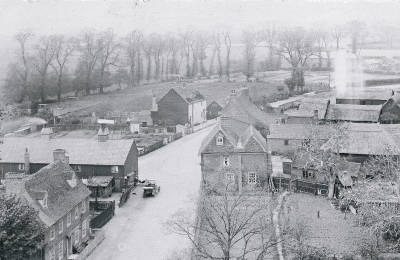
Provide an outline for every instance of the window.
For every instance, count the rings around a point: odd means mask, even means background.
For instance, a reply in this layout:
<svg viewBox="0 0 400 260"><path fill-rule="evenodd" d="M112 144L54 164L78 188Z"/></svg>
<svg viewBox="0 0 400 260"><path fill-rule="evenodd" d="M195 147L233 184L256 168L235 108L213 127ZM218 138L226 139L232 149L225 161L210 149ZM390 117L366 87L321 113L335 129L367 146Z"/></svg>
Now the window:
<svg viewBox="0 0 400 260"><path fill-rule="evenodd" d="M257 182L257 177L256 173L252 172L248 174L248 184L256 184Z"/></svg>
<svg viewBox="0 0 400 260"><path fill-rule="evenodd" d="M79 165L75 165L73 168L75 172L76 172L80 173L81 171L81 166Z"/></svg>
<svg viewBox="0 0 400 260"><path fill-rule="evenodd" d="M61 219L58 224L58 232L60 235L63 231L63 220Z"/></svg>
<svg viewBox="0 0 400 260"><path fill-rule="evenodd" d="M82 213L85 213L86 211L86 201L84 201L83 200L81 209Z"/></svg>
<svg viewBox="0 0 400 260"><path fill-rule="evenodd" d="M289 145L289 140L285 139L284 141L284 145Z"/></svg>
<svg viewBox="0 0 400 260"><path fill-rule="evenodd" d="M50 231L50 240L53 240L55 237L55 227L53 226Z"/></svg>
<svg viewBox="0 0 400 260"><path fill-rule="evenodd" d="M22 171L25 170L25 165L21 163L19 164L18 165L18 170Z"/></svg>
<svg viewBox="0 0 400 260"><path fill-rule="evenodd" d="M119 166L112 166L111 168L111 172L114 173L118 173L119 172L118 169L119 171L118 167Z"/></svg>
<svg viewBox="0 0 400 260"><path fill-rule="evenodd" d="M226 177L225 175L226 179L226 181L230 183L230 182L234 182L235 178L235 177L234 173L226 173Z"/></svg>
<svg viewBox="0 0 400 260"><path fill-rule="evenodd" d="M75 237L74 239L74 243L75 245L79 244L80 238L80 232L79 228L77 228L74 233Z"/></svg>
<svg viewBox="0 0 400 260"><path fill-rule="evenodd" d="M218 146L223 145L224 140L223 136L218 136L216 140L216 145L220 145Z"/></svg>
<svg viewBox="0 0 400 260"><path fill-rule="evenodd" d="M86 237L87 233L87 220L84 220L82 223L82 237Z"/></svg>
<svg viewBox="0 0 400 260"><path fill-rule="evenodd" d="M71 212L69 212L67 216L67 226L68 228L71 224Z"/></svg>
<svg viewBox="0 0 400 260"><path fill-rule="evenodd" d="M58 259L63 259L63 241L60 241L58 245Z"/></svg>
<svg viewBox="0 0 400 260"><path fill-rule="evenodd" d="M224 158L223 156L223 165L224 167L228 167L230 164L229 157L225 156Z"/></svg>
<svg viewBox="0 0 400 260"><path fill-rule="evenodd" d="M75 219L78 219L79 215L79 209L78 205L75 209Z"/></svg>

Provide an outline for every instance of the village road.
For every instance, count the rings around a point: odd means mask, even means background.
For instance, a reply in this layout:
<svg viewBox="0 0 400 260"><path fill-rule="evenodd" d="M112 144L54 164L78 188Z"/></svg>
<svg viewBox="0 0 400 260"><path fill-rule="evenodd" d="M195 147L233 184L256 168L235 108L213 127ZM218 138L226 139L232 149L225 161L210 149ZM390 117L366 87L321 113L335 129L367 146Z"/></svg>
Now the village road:
<svg viewBox="0 0 400 260"><path fill-rule="evenodd" d="M175 212L182 209L196 210L193 201L198 194L201 177L200 159L198 155L198 151L202 141L212 128L209 127L191 135L182 138L160 149L139 158L139 171L140 179L156 179L161 187L161 192L154 198L142 198L142 191L139 187L136 191L137 195L133 195L129 201L121 208L116 209L116 213L113 219L103 227L105 231L106 238L93 252L87 260L159 260L167 259L174 253L188 248L190 244L184 237L168 232L165 223Z"/></svg>

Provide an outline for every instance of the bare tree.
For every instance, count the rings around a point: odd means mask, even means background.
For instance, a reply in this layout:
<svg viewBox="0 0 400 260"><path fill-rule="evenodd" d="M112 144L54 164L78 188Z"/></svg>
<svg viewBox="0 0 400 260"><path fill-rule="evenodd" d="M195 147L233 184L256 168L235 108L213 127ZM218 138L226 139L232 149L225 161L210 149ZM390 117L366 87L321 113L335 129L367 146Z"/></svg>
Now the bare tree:
<svg viewBox="0 0 400 260"><path fill-rule="evenodd" d="M333 29L333 30L332 34L335 40L336 45L336 49L340 49L340 44L343 39L344 38L346 34L345 33L345 29L343 25L336 25Z"/></svg>
<svg viewBox="0 0 400 260"><path fill-rule="evenodd" d="M147 60L146 62L147 66L146 75L146 80L149 81L150 81L151 77L152 67L152 59L151 59L153 52L153 43L152 39L153 35L148 36L150 37L146 37L146 38L143 45L143 50L145 54Z"/></svg>
<svg viewBox="0 0 400 260"><path fill-rule="evenodd" d="M139 78L137 67L139 67L139 64L138 59L142 41L143 40L143 36L141 32L137 31L131 31L126 38L125 50L127 58L129 69L129 83L132 88L135 84L138 77Z"/></svg>
<svg viewBox="0 0 400 260"><path fill-rule="evenodd" d="M56 39L52 36L44 36L39 39L37 44L35 45L34 50L33 63L34 67L38 74L39 78L39 95L42 103L46 102L46 87L49 67L53 60L56 54Z"/></svg>
<svg viewBox="0 0 400 260"><path fill-rule="evenodd" d="M163 38L159 35L153 35L152 39L153 51L155 66L155 79L158 80L160 79L161 74L163 67L161 62L162 62L161 58L162 59L165 48L165 43Z"/></svg>
<svg viewBox="0 0 400 260"><path fill-rule="evenodd" d="M255 50L256 52L257 37L256 33L249 31L244 31L243 34L244 54L244 73L246 76L247 81L249 81L252 76L254 75L255 71L255 61L256 55Z"/></svg>
<svg viewBox="0 0 400 260"><path fill-rule="evenodd" d="M347 24L347 29L351 38L352 49L352 53L358 55L363 45L364 40L367 35L367 28L365 24L359 21L355 20L348 23Z"/></svg>
<svg viewBox="0 0 400 260"><path fill-rule="evenodd" d="M62 87L65 69L66 69L66 65L69 59L72 55L76 47L76 43L74 39L67 39L62 35L57 35L59 36L55 36L55 57L53 63L51 63L51 65L56 74L57 78L57 100L60 101L61 99Z"/></svg>
<svg viewBox="0 0 400 260"><path fill-rule="evenodd" d="M271 210L272 204L269 196L262 195L258 196L250 196L242 194L232 194L227 189L221 193L217 194L204 193L199 200L197 221L193 222L191 216L182 212L177 212L167 224L173 232L187 237L194 247L194 254L196 259L219 259L223 260L234 259L263 259L269 251L276 243L273 237L272 217Z"/></svg>
<svg viewBox="0 0 400 260"><path fill-rule="evenodd" d="M181 35L182 47L184 51L183 53L186 59L185 61L186 67L186 73L185 71L186 77L191 77L192 73L192 70L190 66L190 60L191 48L193 44L192 33L193 32L186 32L182 34Z"/></svg>
<svg viewBox="0 0 400 260"><path fill-rule="evenodd" d="M216 32L215 34L214 32L213 39L214 45L214 49L217 55L218 69L218 75L221 79L223 73L223 69L221 53L221 41L222 33L220 32Z"/></svg>
<svg viewBox="0 0 400 260"><path fill-rule="evenodd" d="M229 82L230 78L230 64L231 62L230 57L232 45L230 34L227 30L225 33L224 31L224 40L226 52L226 73L227 79Z"/></svg>
<svg viewBox="0 0 400 260"><path fill-rule="evenodd" d="M96 67L102 51L102 47L99 42L96 35L93 31L87 31L83 33L83 34L80 40L79 48L81 55L79 60L80 66L78 66L78 72L83 74L84 88L88 96L90 91L93 87L93 74Z"/></svg>
<svg viewBox="0 0 400 260"><path fill-rule="evenodd" d="M99 50L100 48L99 57L99 69L100 73L99 92L104 94L104 88L106 83L105 80L105 73L109 70L110 66L117 66L119 55L120 43L118 42L114 33L112 30L107 30L99 35Z"/></svg>
<svg viewBox="0 0 400 260"><path fill-rule="evenodd" d="M275 25L273 24L268 24L261 32L261 39L266 43L268 51L268 64L269 68L276 68L276 66L274 56L276 52L278 37L278 32Z"/></svg>
<svg viewBox="0 0 400 260"><path fill-rule="evenodd" d="M313 34L307 31L302 28L294 28L292 29L287 29L280 33L279 38L279 47L278 54L290 64L292 68L292 73L291 78L293 86L297 86L298 90L302 91L305 84L304 77L304 71L306 64L308 60L314 53L314 48L315 38Z"/></svg>
<svg viewBox="0 0 400 260"><path fill-rule="evenodd" d="M15 66L16 70L16 73L21 82L21 89L20 98L17 98L22 101L26 96L28 93L28 79L30 68L28 63L27 44L29 40L33 37L32 33L28 31L24 31L17 34L15 37L19 45L20 51L19 59L21 60L22 64L22 68Z"/></svg>
<svg viewBox="0 0 400 260"><path fill-rule="evenodd" d="M322 70L323 62L324 54L325 54L327 62L326 67L329 69L331 66L331 41L332 43L330 36L327 31L323 30L325 29L321 29L315 32L316 46L316 54L318 58L318 68Z"/></svg>

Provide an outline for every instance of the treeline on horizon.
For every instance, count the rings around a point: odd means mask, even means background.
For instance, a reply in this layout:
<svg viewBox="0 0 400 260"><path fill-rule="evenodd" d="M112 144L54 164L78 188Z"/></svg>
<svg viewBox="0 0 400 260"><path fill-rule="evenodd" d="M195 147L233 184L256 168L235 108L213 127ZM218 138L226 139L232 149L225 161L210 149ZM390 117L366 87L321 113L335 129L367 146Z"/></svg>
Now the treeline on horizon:
<svg viewBox="0 0 400 260"><path fill-rule="evenodd" d="M315 68L320 69L331 69L331 52L342 47L349 41L353 53L357 54L366 44L368 38L372 39L370 31L363 22L353 21L346 24L315 30L306 29L301 27L290 27L282 28L272 24L266 26L260 30L242 30L234 43L231 31L221 30L210 32L192 30L181 33L162 34L154 33L146 35L143 31L135 30L124 36L117 35L111 29L103 31L85 30L75 37L71 37L60 34L55 35L35 35L29 31L21 31L14 37L17 48L15 59L9 64L4 87L8 99L20 103L26 101L47 103L50 98L56 97L59 102L63 93L72 92L83 95L88 95L94 92L103 93L105 88L112 85L135 87L145 82L160 82L181 79L207 78L214 77L229 81L232 73L240 72L250 81L257 71L280 70L283 62L291 71L291 77L285 80L285 84L292 90L302 90L304 86L304 71L310 68L310 58L316 58ZM392 48L398 29L386 26L379 38L383 42ZM240 54L233 58L233 46L240 44ZM260 46L264 51L259 51Z"/></svg>

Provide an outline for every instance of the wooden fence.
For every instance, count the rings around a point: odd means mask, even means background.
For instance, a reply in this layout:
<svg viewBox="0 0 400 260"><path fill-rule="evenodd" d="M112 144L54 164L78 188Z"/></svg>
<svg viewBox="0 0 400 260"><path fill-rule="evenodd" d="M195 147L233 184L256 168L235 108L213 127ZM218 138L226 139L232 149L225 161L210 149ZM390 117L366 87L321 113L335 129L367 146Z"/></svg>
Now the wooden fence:
<svg viewBox="0 0 400 260"><path fill-rule="evenodd" d="M102 227L114 216L115 210L115 201L102 201L102 203L97 205L107 205L107 206L101 213L90 220L90 228L95 229L101 228ZM93 206L91 207L95 207L97 206Z"/></svg>
<svg viewBox="0 0 400 260"><path fill-rule="evenodd" d="M120 198L119 207L121 207L127 202L130 197L130 193L131 195L133 188L134 190L134 185L131 185L131 186L124 190L122 193Z"/></svg>
<svg viewBox="0 0 400 260"><path fill-rule="evenodd" d="M328 184L316 183L298 179L292 180L290 178L278 177L273 177L272 180L273 186L276 190L280 191L285 190L291 190L297 192L301 192L308 193L316 195L320 195L327 196L328 194Z"/></svg>

